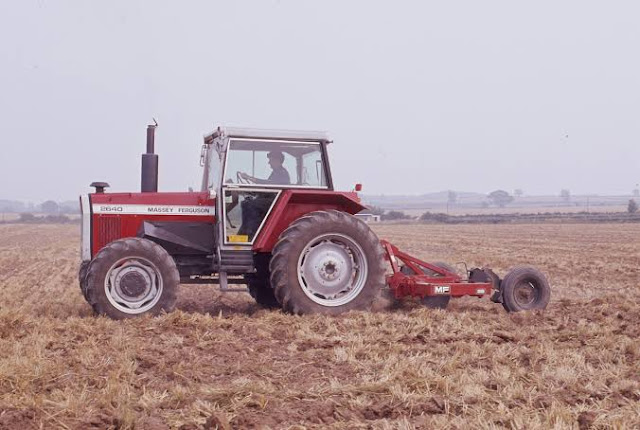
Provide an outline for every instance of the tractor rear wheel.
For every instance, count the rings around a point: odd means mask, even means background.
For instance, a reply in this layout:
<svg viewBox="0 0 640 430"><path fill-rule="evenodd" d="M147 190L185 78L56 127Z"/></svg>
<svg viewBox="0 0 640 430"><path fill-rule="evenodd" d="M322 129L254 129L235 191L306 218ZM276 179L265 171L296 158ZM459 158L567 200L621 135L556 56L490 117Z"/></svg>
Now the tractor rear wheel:
<svg viewBox="0 0 640 430"><path fill-rule="evenodd" d="M528 266L516 266L509 271L502 281L500 285L503 301L503 307L509 312L516 312L524 310L545 309L550 299L550 287L546 278L542 272L535 268Z"/></svg>
<svg viewBox="0 0 640 430"><path fill-rule="evenodd" d="M446 309L450 301L450 296L426 296L421 299L421 303L426 307L432 309ZM457 274L457 269L451 265L445 262L434 262L433 265L441 268L449 272ZM400 269L402 273L410 275L415 273L413 270L406 266L402 266ZM427 269L422 270L424 273L432 276L435 275L440 275L436 273Z"/></svg>
<svg viewBox="0 0 640 430"><path fill-rule="evenodd" d="M89 266L86 277L86 291L87 299L97 314L109 316L114 319L123 319L145 314L156 315L164 311L169 312L173 310L176 300L176 294L179 283L179 274L174 259L159 245L146 239L138 238L127 238L112 242L100 250Z"/></svg>
<svg viewBox="0 0 640 430"><path fill-rule="evenodd" d="M271 273L270 277L275 296L285 311L297 314L321 313L333 315L352 310L366 310L385 300L381 297L385 283L384 251L377 237L365 223L349 214L334 210L309 213L295 221L283 232L274 248L269 267Z"/></svg>

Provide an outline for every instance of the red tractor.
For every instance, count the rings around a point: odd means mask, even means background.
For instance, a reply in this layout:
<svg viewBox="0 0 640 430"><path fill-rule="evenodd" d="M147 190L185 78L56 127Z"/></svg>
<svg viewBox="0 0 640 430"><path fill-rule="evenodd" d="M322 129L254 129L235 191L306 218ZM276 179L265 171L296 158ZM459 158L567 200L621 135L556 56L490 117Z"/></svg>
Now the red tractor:
<svg viewBox="0 0 640 430"><path fill-rule="evenodd" d="M158 159L154 151L155 124L147 127L147 153L142 156L142 192L106 193L107 183L94 182L95 193L80 196L82 215L82 262L79 273L80 289L96 313L118 319L173 310L179 283L218 283L222 291L248 291L260 305L298 314L317 313L336 314L351 310L365 310L388 301L391 296L397 299L407 296L419 297L426 306L444 308L452 297L489 295L509 311L545 308L550 298L549 284L542 273L528 266L515 267L502 280L488 268L470 269L463 278L451 267L442 263L431 264L412 257L385 241L380 241L367 224L353 215L365 209L356 192L335 191L330 169L327 148L330 142L325 133L226 128L220 128L205 136L201 155L202 183L200 192L157 192ZM230 288L235 284L245 284L247 288Z"/></svg>

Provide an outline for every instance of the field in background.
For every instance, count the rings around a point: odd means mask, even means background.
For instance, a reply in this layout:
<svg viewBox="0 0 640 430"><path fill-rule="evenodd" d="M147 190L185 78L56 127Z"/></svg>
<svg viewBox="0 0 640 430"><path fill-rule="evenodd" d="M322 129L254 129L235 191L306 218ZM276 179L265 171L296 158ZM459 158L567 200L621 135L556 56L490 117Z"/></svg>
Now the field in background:
<svg viewBox="0 0 640 430"><path fill-rule="evenodd" d="M385 313L354 313L337 318L315 316L297 317L259 309L246 294L221 295L208 285L181 287L177 311L168 315L119 322L93 316L77 285L79 236L77 225L0 225L0 428L141 428L152 429L177 428L298 428L578 428L599 427L634 428L640 427L640 347L637 340L640 336L640 224L444 225L379 225L373 226L377 233L417 256L428 259L488 265L500 272L517 262L537 265L549 275L554 292L547 311L509 315L488 300L456 299L447 311L428 310L411 301Z"/></svg>
<svg viewBox="0 0 640 430"><path fill-rule="evenodd" d="M516 213L529 214L554 212L573 213L580 212L591 213L614 212L626 212L629 200L635 198L637 202L639 197L631 195L608 195L604 196L592 195L571 195L568 201L557 195L538 196L530 195L516 197L503 208L498 207L489 200L486 194L463 192L456 192L453 200L449 199L449 193L445 191L419 195L362 195L363 201L368 205L382 208L386 210L396 210L403 211L414 216L418 216L425 212L440 213L447 213L451 215L465 215L512 214Z"/></svg>
<svg viewBox="0 0 640 430"><path fill-rule="evenodd" d="M393 210L399 210L413 217L420 217L424 212L441 213L447 213L450 215L483 215L506 214L526 214L559 213L577 213L586 212L587 208L583 206L567 205L537 205L522 207L524 206L508 206L501 208L492 206L487 208L458 206L454 205L448 206L439 205L428 209L404 208L401 207ZM589 213L627 213L627 205L607 205L605 206L591 206L587 209Z"/></svg>

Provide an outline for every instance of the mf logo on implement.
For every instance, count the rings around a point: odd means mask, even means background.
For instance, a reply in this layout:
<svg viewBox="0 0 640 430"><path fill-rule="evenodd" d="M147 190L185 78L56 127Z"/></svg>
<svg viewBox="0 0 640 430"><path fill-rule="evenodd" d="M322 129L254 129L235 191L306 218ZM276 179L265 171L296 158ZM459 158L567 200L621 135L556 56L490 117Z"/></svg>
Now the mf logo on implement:
<svg viewBox="0 0 640 430"><path fill-rule="evenodd" d="M448 286L435 286L434 289L435 294L449 294L450 290L450 287Z"/></svg>

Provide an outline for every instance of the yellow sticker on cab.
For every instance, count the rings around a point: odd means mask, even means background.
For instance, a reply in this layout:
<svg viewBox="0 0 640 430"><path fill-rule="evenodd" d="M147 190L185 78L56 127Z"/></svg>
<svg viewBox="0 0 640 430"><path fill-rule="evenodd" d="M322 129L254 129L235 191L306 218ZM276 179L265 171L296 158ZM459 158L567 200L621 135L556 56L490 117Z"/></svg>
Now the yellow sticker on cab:
<svg viewBox="0 0 640 430"><path fill-rule="evenodd" d="M249 242L249 236L247 235L229 235L228 238L228 242L232 243L241 242Z"/></svg>

